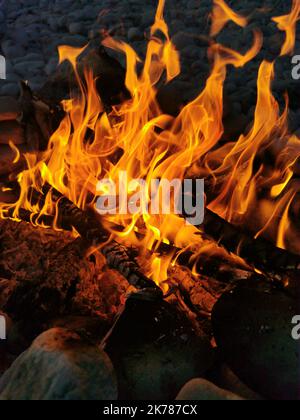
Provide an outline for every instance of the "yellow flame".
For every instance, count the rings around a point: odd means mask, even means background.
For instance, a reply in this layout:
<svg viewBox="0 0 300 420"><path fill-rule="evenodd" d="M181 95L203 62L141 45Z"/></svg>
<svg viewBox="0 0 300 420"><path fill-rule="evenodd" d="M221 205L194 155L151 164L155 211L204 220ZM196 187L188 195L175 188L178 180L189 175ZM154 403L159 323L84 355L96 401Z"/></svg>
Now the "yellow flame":
<svg viewBox="0 0 300 420"><path fill-rule="evenodd" d="M214 0L214 3L212 15L211 36L216 36L224 27L229 21L232 21L239 26L243 27L247 26L248 22L247 18L240 16L229 7L224 0Z"/></svg>
<svg viewBox="0 0 300 420"><path fill-rule="evenodd" d="M14 165L15 164L20 160L21 155L19 150L15 145L12 140L9 141L9 146L15 154L16 155L13 161Z"/></svg>
<svg viewBox="0 0 300 420"><path fill-rule="evenodd" d="M164 1L160 0L141 72L137 72L137 65L141 60L131 46L107 36L103 45L125 54L127 65L125 84L132 97L107 112L99 97L91 69L85 69L84 80L77 70L78 58L86 48L59 47L60 62L67 60L71 63L79 86L79 95L62 103L66 114L55 133L51 136L47 151L22 155L28 167L17 176L21 194L14 204L0 203L0 216L6 217L8 211L13 211L13 218L18 221L20 208L31 211L36 225L41 225L41 215L55 215L54 227L57 228L58 206L49 190L38 203L34 198L33 190L40 192L48 184L58 190L83 209L94 205L99 193L97 187L99 180L108 179L115 183L119 191L127 192L129 199L136 191L138 186L130 182L140 178L146 182L146 203L152 205L150 190L152 180L182 180L186 177L206 177L215 183L214 199L209 202L209 207L227 220L251 226L258 235L267 234L280 246L285 246L291 231L289 215L295 195L291 185L295 164L300 154L300 140L288 134L288 102L282 113L272 93L271 86L274 75L274 63L262 61L257 78L257 103L252 127L236 141L225 144L219 142L223 134L223 89L228 66L243 67L257 55L262 45L262 35L255 31L253 43L244 54L218 44L211 44L208 53L213 66L204 88L194 100L184 106L177 117L162 114L156 94L162 82L166 83L178 75L180 71L180 58L169 36L168 28L163 16ZM183 218L176 214L130 213L126 211L121 214L103 216L103 223L116 239L127 245L139 247L145 273L166 291L169 266L175 265L178 255L159 256L156 252L160 242L175 245L183 250L192 249L196 255L213 252L213 247L206 246L197 228L186 224ZM231 20L244 27L248 20L237 15L223 2L219 0L214 2L213 33L217 33L227 21ZM271 147L281 145L271 168L261 158ZM21 158L12 142L11 147L16 153L15 161ZM158 192L165 201L160 181ZM300 252L300 243L294 245ZM149 249L153 255L149 259Z"/></svg>
<svg viewBox="0 0 300 420"><path fill-rule="evenodd" d="M286 38L281 50L281 56L285 55L289 55L293 53L295 45L296 33L296 29L297 23L300 18L300 0L293 0L292 9L290 14L278 17L273 18L273 21L277 23L278 28L286 33Z"/></svg>

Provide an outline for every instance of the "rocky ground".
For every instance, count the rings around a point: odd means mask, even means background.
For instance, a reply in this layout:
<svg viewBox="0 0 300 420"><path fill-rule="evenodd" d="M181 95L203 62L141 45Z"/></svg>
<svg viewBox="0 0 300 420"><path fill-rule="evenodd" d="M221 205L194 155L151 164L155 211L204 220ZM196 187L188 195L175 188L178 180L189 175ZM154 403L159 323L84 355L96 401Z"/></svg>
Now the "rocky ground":
<svg viewBox="0 0 300 420"><path fill-rule="evenodd" d="M57 66L57 46L61 44L81 46L94 39L99 37L99 31L107 31L120 39L128 41L142 57L145 50L147 32L154 18L157 1L126 0L51 0L14 0L10 1L2 0L0 4L0 37L2 54L7 58L7 81L0 81L0 95L19 95L19 79L26 79L34 91L40 89L49 76L53 74ZM257 68L263 58L274 60L277 56L284 36L278 31L275 23L271 21L270 17L288 13L293 2L284 0L250 0L242 1L232 0L228 2L237 11L251 17L247 28L242 29L233 24L229 24L216 39L221 42L241 51L245 50L251 45L253 28L259 27L265 38L263 49L257 58L242 70L230 69L225 88L226 93L231 99L232 104L230 111L239 117L239 126L246 127L253 115L253 107L255 103ZM186 101L196 95L209 73L209 67L206 53L207 49L212 0L167 0L165 14L173 40L181 54L182 73L176 82L176 87ZM288 88L293 93L292 104L291 127L294 131L300 126L298 122L300 114L297 92L297 82L293 81L291 74L292 68L290 57L277 60L274 90L278 95ZM298 32L296 50L300 50L300 32Z"/></svg>

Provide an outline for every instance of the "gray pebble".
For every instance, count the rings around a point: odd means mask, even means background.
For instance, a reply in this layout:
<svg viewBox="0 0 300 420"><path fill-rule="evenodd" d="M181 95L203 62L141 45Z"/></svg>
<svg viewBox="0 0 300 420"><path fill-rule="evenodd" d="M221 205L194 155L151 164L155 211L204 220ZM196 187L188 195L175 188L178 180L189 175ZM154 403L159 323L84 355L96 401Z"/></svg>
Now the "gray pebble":
<svg viewBox="0 0 300 420"><path fill-rule="evenodd" d="M58 65L58 58L54 57L50 59L45 67L45 72L47 75L48 76L52 75L55 71Z"/></svg>
<svg viewBox="0 0 300 420"><path fill-rule="evenodd" d="M20 91L18 84L14 83L5 83L5 84L1 89L1 95L6 96L11 96L15 97L19 95Z"/></svg>
<svg viewBox="0 0 300 420"><path fill-rule="evenodd" d="M41 72L44 66L44 61L31 61L30 64L26 61L26 62L19 63L15 65L15 71L22 77L26 79L31 75L34 74Z"/></svg>
<svg viewBox="0 0 300 420"><path fill-rule="evenodd" d="M4 14L0 9L0 23L3 24L4 24L5 20L5 15Z"/></svg>
<svg viewBox="0 0 300 420"><path fill-rule="evenodd" d="M84 46L87 42L86 38L80 35L66 35L60 40L58 40L54 43L57 45L68 45L76 47L80 47Z"/></svg>
<svg viewBox="0 0 300 420"><path fill-rule="evenodd" d="M128 37L129 41L139 41L143 39L144 39L144 37L143 32L139 29L141 28L130 28L128 32Z"/></svg>
<svg viewBox="0 0 300 420"><path fill-rule="evenodd" d="M84 27L82 23L80 22L74 22L69 24L69 30L70 34L74 35L81 34L84 32Z"/></svg>
<svg viewBox="0 0 300 420"><path fill-rule="evenodd" d="M178 32L172 39L172 41L176 47L180 50L184 49L186 46L190 46L195 43L194 42L193 37L183 32Z"/></svg>

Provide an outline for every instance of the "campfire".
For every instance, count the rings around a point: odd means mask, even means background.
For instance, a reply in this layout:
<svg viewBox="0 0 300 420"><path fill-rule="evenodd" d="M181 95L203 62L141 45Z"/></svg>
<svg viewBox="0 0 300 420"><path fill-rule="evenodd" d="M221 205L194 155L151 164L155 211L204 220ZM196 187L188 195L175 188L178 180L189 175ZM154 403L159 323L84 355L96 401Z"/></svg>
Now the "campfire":
<svg viewBox="0 0 300 420"><path fill-rule="evenodd" d="M222 0L215 0L211 16L211 34L207 37L210 72L203 89L192 101L182 103L177 113L165 113L160 99L162 88L175 80L181 72L180 55L173 43L164 16L164 0L159 0L154 22L148 34L146 55L143 61L129 45L103 33L102 45L79 48L59 46L59 69L41 92L33 92L24 81L20 101L7 101L7 110L0 123L14 125L6 156L1 156L0 177L0 216L1 254L0 305L9 325L1 369L4 374L0 387L5 399L19 394L19 383L12 373L21 351L33 352L39 346L51 352L53 340L62 341L61 347L79 348L90 356L92 345L102 356L106 367L96 399L174 399L184 385L199 378L194 387L213 393L207 380L224 389L226 399L236 399L232 392L246 399L280 399L299 398L300 381L298 341L292 338L293 319L298 312L300 255L299 228L299 175L300 139L289 131L289 97L275 98L272 89L276 62L262 60L257 76L257 100L252 122L237 139L228 139L224 122L224 86L229 66L242 69L260 53L264 35L253 29L252 43L241 53L215 42L215 38L229 22L241 27L249 25L249 18L237 14ZM300 3L295 0L290 14L272 19L285 37L279 56L292 55L295 46L296 25L300 15ZM27 397L45 398L37 390ZM178 211L178 201L188 205ZM124 57L126 70L119 64ZM40 373L35 371L37 386Z"/></svg>

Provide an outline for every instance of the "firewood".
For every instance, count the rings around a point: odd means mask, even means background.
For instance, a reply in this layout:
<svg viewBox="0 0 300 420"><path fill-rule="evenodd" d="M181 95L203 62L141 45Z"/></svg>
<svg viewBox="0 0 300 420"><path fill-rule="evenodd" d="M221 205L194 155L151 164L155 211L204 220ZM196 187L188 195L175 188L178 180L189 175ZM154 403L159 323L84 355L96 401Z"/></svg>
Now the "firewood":
<svg viewBox="0 0 300 420"><path fill-rule="evenodd" d="M93 70L93 74L96 80L96 86L101 99L105 105L111 105L120 103L122 100L130 98L130 94L125 86L126 71L121 65L119 61L109 55L104 47L100 46L101 48L93 49L83 58L81 63L79 63L79 73L83 79L85 69L89 68Z"/></svg>
<svg viewBox="0 0 300 420"><path fill-rule="evenodd" d="M278 277L278 274L287 271L300 270L300 256L283 249L278 248L265 239L261 238L254 239L245 231L229 223L214 213L207 209L204 223L202 228L206 234L210 236L229 251L235 253L255 267L257 269L269 274L274 278ZM279 276L282 280L282 273Z"/></svg>
<svg viewBox="0 0 300 420"><path fill-rule="evenodd" d="M280 249L275 246L263 238L254 239L245 231L229 223L208 209L206 209L204 224L198 227L202 232L223 247L229 252L238 255L253 267L253 271L258 270L276 280L283 282L287 282L289 273L300 269L300 256L293 254L286 250ZM109 235L103 227L99 217L93 210L81 210L59 192L51 189L52 200L59 201L59 217L61 225L67 227L71 225L75 227L79 234L89 242L97 246L105 243L109 239ZM184 252L178 248L174 247L173 244L158 243L154 245L155 251L160 254L179 254L177 262L182 265L189 266L193 253L190 249ZM51 188L48 184L43 190L44 196L40 196L39 200L43 200ZM30 221L30 216L23 212L22 217ZM124 249L122 249L119 254L122 255ZM34 219L38 219L38 215L36 215ZM52 219L48 217L48 222Z"/></svg>
<svg viewBox="0 0 300 420"><path fill-rule="evenodd" d="M22 120L24 123L27 143L31 146L32 150L43 150L47 148L48 142L51 136L55 131L64 115L64 113L60 106L47 104L42 98L36 96L31 90L27 83L21 81L21 88L20 105L23 111L23 116Z"/></svg>
<svg viewBox="0 0 300 420"><path fill-rule="evenodd" d="M159 294L161 294L160 288L151 280L144 275L128 250L115 241L108 242L110 235L102 225L100 220L93 211L89 210L84 211L79 208L55 189L51 189L52 199L58 203L58 216L56 222L56 226L63 229L70 230L74 228L89 245L97 246L106 258L109 267L118 271L127 279L130 284L139 289L148 288L152 289ZM53 226L55 218L51 215L32 215L28 210L20 209L17 218L24 221L42 225ZM13 208L7 210L3 216L10 218L16 218ZM45 196L50 190L50 186L45 186L43 191L45 195L39 198L43 201Z"/></svg>
<svg viewBox="0 0 300 420"><path fill-rule="evenodd" d="M300 256L291 253L285 250L280 249L263 239L253 239L244 232L227 222L211 211L207 210L203 226L199 228L228 251L239 256L248 262L252 267L252 271L249 267L249 273L259 270L261 274L269 276L272 280L281 282L284 284L288 281L290 274L300 269ZM99 246L105 244L109 239L109 234L103 226L98 215L90 209L84 211L75 206L71 201L64 197L59 192L52 189L51 192L53 201L59 202L59 211L57 223L62 229L69 229L73 226L82 237L89 243L95 246ZM133 274L132 280L134 285L141 283L144 288L145 279L138 269L137 275L138 281L135 276L135 270L138 268L133 269L133 273L127 273L127 267L125 261L128 262L133 261L131 256L124 260L124 248L115 241L110 249L117 258L111 257L111 268L115 268L127 277ZM176 263L186 266L190 266L190 260L193 255L192 251L188 250L184 252L171 244L159 243L154 251L161 254L168 253L167 254L181 252ZM19 216L23 221L44 223L49 226L53 225L54 218L50 215L46 216L33 215L21 209ZM211 265L215 264L219 271L223 261L213 261ZM39 198L43 200L51 187L47 186L44 189L44 195ZM7 212L7 217L13 217L13 209ZM157 287L151 280L150 285ZM119 247L119 253L115 250Z"/></svg>

